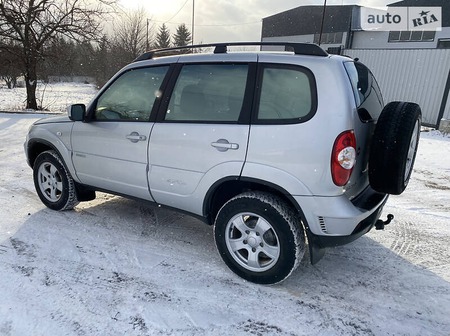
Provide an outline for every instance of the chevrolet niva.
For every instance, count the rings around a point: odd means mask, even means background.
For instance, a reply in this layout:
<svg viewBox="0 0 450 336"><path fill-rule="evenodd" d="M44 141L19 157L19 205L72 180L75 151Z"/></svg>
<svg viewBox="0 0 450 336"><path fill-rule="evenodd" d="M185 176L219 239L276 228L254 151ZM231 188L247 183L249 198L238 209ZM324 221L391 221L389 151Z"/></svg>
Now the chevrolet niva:
<svg viewBox="0 0 450 336"><path fill-rule="evenodd" d="M214 226L215 243L221 256L230 269L243 278L256 283L271 284L283 281L297 268L308 246L311 263L319 262L326 248L351 242L375 227L381 229L393 218L391 214L386 221L379 219L389 195L402 193L408 184L417 149L421 124L421 109L416 103L392 102L385 106L377 82L368 68L360 62L347 57L329 54L315 44L251 42L193 46L203 48L212 47L215 51L181 55L178 50L169 49L147 52L118 72L99 92L89 105L76 104L69 107L68 116L42 119L31 125L24 148L32 170L37 194L46 206L55 210L70 210L80 202L94 199L96 190L149 201L191 214ZM238 45L283 47L291 51L229 52L228 47ZM173 55L161 56L165 51Z"/></svg>

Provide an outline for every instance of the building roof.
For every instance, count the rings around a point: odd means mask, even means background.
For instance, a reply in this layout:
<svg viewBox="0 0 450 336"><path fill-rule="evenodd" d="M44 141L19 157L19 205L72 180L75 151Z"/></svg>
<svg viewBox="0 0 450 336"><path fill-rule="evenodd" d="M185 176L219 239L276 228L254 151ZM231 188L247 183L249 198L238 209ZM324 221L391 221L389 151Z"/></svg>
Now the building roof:
<svg viewBox="0 0 450 336"><path fill-rule="evenodd" d="M264 18L262 26L262 38L316 34L320 33L323 11L323 6L302 6ZM353 28L357 30L360 25L360 19L359 6L355 5L331 5L326 7L324 26L323 33L344 32L348 32ZM442 27L450 27L450 0L405 0L403 1L395 2L388 5L394 7L412 7L416 6L423 7L430 7L437 6L442 7Z"/></svg>
<svg viewBox="0 0 450 336"><path fill-rule="evenodd" d="M443 7L444 5L448 5L448 0L402 0L404 1L400 1L389 4L387 6L396 7L400 7L419 6L425 7L428 6L439 6Z"/></svg>
<svg viewBox="0 0 450 336"><path fill-rule="evenodd" d="M310 34L316 34L320 33L323 10L323 6L301 6L296 8L280 13L274 15L263 19L262 34L262 38L285 36L292 36ZM323 30L324 33L337 32L346 32L350 30L352 19L352 10L358 6L354 5L334 6L326 6L324 27Z"/></svg>

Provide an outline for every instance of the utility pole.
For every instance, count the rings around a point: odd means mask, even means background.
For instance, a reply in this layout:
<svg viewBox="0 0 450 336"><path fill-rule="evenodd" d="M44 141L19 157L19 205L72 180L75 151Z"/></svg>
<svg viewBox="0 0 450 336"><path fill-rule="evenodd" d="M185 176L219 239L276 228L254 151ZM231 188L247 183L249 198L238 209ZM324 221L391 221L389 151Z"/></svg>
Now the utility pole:
<svg viewBox="0 0 450 336"><path fill-rule="evenodd" d="M326 6L327 0L324 0L324 3L322 15L321 25L318 44L320 46L321 44L323 31L325 16Z"/></svg>
<svg viewBox="0 0 450 336"><path fill-rule="evenodd" d="M149 49L149 20L147 17L146 22L146 51L150 50Z"/></svg>
<svg viewBox="0 0 450 336"><path fill-rule="evenodd" d="M194 21L195 11L195 0L191 0L193 1L192 10L192 30L191 28L192 32L192 40L191 42L193 46L194 44L194 25L195 19Z"/></svg>

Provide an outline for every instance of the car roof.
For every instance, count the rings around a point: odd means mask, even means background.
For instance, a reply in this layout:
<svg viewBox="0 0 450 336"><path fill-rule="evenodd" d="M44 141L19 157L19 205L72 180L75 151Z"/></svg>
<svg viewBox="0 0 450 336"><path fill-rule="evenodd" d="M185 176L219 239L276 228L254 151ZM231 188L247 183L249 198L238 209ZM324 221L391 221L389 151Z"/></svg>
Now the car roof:
<svg viewBox="0 0 450 336"><path fill-rule="evenodd" d="M322 57L327 57L328 53L316 44L310 43L275 42L229 42L227 43L218 43L194 45L152 50L144 53L133 61L136 62L155 58L158 54L167 55L179 53L183 51L192 53L195 50L201 50L207 48L214 48L213 54L223 54L228 53L228 47L260 46L259 47L267 46L278 47L284 47L284 50L291 50L296 55L306 55Z"/></svg>

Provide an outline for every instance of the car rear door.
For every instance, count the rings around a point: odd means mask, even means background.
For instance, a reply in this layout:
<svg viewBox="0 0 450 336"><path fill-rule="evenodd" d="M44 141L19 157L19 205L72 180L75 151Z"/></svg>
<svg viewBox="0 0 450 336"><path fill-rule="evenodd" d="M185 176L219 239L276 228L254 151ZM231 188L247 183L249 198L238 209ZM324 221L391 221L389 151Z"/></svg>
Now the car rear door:
<svg viewBox="0 0 450 336"><path fill-rule="evenodd" d="M353 90L357 111L354 117L354 130L358 148L358 154L351 178L346 187L346 195L350 198L355 197L369 185L368 173L369 155L369 151L370 145L377 121L383 109L384 105L382 94L375 78L369 69L363 64L359 62L348 61L343 64L346 70Z"/></svg>
<svg viewBox="0 0 450 336"><path fill-rule="evenodd" d="M172 80L170 93L166 98L152 132L150 143L150 162L149 181L152 195L157 202L201 215L204 196L213 183L225 178L239 178L246 155L249 130L249 122L253 93L254 77L256 70L256 55L239 55L223 55L223 60L216 54L214 62L202 62L203 58L193 58L188 62L179 65L176 74Z"/></svg>

